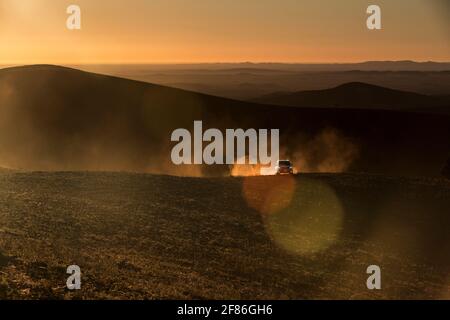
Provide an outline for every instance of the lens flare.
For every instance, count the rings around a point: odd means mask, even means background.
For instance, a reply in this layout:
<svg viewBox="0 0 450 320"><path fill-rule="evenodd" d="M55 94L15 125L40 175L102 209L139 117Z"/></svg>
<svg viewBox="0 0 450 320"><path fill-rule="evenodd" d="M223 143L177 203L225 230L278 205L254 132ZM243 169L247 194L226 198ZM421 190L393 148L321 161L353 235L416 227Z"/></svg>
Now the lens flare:
<svg viewBox="0 0 450 320"><path fill-rule="evenodd" d="M309 255L327 249L337 240L341 230L343 221L343 208L334 190L324 183L316 180L302 178L298 179L291 177L275 177L277 178L262 186L255 180L244 181L244 195L250 206L255 208L264 214L265 227L274 242L285 250L298 255Z"/></svg>
<svg viewBox="0 0 450 320"><path fill-rule="evenodd" d="M296 179L292 176L274 176L270 177L249 177L244 179L243 184L243 196L249 206L264 215L272 214L281 210L289 206L293 197L296 186Z"/></svg>

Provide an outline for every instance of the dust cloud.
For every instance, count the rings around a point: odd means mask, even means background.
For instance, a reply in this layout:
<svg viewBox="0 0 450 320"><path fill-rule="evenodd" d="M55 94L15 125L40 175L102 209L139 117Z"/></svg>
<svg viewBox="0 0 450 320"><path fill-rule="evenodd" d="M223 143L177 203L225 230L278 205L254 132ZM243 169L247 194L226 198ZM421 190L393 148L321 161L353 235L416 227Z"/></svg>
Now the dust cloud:
<svg viewBox="0 0 450 320"><path fill-rule="evenodd" d="M290 159L294 166L294 173L340 173L348 170L359 155L359 147L355 142L334 128L326 128L319 133L311 138L301 135L288 138L298 142L297 144L287 143L281 146L280 159ZM275 174L275 170L264 166L246 164L248 165L235 165L231 167L230 176L248 176L271 175Z"/></svg>
<svg viewBox="0 0 450 320"><path fill-rule="evenodd" d="M290 157L296 168L297 172L312 173L310 172L329 173L339 173L347 171L359 155L359 147L353 140L347 137L339 131L333 128L326 128L311 139L300 138L300 144L293 153L291 150L285 150L286 156Z"/></svg>

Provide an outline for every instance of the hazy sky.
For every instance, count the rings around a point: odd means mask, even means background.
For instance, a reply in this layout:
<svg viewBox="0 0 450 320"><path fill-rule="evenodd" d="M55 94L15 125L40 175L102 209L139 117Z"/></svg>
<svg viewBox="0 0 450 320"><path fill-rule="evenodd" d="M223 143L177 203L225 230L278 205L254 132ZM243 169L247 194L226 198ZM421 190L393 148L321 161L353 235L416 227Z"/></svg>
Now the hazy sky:
<svg viewBox="0 0 450 320"><path fill-rule="evenodd" d="M446 0L344 0L317 0L311 1L291 0L80 0L0 0L0 64L35 63L133 63L273 61L286 62L349 62L367 60L427 60L450 61L450 1ZM377 4L381 7L383 30L370 32L366 27L366 9L369 4ZM71 4L80 5L82 12L82 31L71 31L66 28L66 7Z"/></svg>

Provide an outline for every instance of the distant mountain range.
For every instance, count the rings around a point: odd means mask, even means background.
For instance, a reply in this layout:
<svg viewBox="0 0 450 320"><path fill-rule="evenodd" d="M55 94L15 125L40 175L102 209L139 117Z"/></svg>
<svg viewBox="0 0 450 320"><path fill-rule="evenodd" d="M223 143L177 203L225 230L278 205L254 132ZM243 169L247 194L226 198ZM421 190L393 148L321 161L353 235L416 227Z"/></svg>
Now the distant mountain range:
<svg viewBox="0 0 450 320"><path fill-rule="evenodd" d="M433 96L404 91L396 90L370 84L357 82L351 82L330 89L318 90L302 91L291 93L275 93L263 96L254 100L254 102L278 105L304 107L337 108L353 108L376 109L399 110L450 113L450 96Z"/></svg>
<svg viewBox="0 0 450 320"><path fill-rule="evenodd" d="M82 65L74 67L81 70L163 85L217 96L246 101L277 92L295 92L309 90L320 90L334 87L351 82L362 82L404 91L414 92L426 95L450 95L450 63L425 62L421 63L409 61L383 62L370 62L347 64L300 64L266 63L227 63L205 64L175 64L153 65Z"/></svg>
<svg viewBox="0 0 450 320"><path fill-rule="evenodd" d="M209 70L220 71L234 69L245 71L258 69L264 71L272 70L285 71L352 71L356 70L365 71L450 71L450 62L433 62L435 61L420 62L406 60L402 61L370 61L355 63L279 63L275 62L259 63L248 62L236 63L196 63L174 64L147 64L125 65L128 70L140 70L144 69L154 71L168 71L172 70L185 71L194 71ZM88 66L82 65L72 65L69 67L103 70L107 68L119 70L124 70L124 65L92 65Z"/></svg>

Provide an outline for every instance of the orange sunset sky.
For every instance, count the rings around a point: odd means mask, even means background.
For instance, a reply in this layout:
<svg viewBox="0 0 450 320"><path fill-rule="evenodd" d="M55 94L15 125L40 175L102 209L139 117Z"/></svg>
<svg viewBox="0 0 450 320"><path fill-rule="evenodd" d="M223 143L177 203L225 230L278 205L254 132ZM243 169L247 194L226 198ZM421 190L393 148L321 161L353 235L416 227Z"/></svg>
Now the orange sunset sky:
<svg viewBox="0 0 450 320"><path fill-rule="evenodd" d="M450 61L450 2L445 0L371 0L320 0L312 1L290 0L114 0L0 0L0 64L21 64L44 63L62 64L79 63L151 63L228 62L252 61L259 62L353 62L368 60L385 60ZM382 10L382 31L369 31L366 27L366 10L369 4L378 4ZM66 29L67 7L71 4L80 5L82 12L82 30L72 31Z"/></svg>

